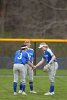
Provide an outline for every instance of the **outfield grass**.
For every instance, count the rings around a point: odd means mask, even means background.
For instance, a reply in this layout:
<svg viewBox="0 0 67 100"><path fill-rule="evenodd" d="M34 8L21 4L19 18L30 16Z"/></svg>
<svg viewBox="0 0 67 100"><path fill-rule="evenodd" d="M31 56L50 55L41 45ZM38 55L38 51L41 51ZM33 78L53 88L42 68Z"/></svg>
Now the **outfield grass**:
<svg viewBox="0 0 67 100"><path fill-rule="evenodd" d="M51 96L44 96L43 94L48 91L49 87L49 80L46 72L45 74L42 70L38 70L36 76L34 76L34 88L37 92L37 94L30 94L29 92L28 77L26 79L26 90L27 96L19 95L19 94L15 96L13 94L13 86L12 88L13 80L13 74L12 69L0 69L0 100L66 100L67 98L67 70L58 70L57 73L55 81L56 81L55 84L55 95ZM19 84L18 82L18 86L17 93L19 89ZM45 76L47 77L44 77Z"/></svg>

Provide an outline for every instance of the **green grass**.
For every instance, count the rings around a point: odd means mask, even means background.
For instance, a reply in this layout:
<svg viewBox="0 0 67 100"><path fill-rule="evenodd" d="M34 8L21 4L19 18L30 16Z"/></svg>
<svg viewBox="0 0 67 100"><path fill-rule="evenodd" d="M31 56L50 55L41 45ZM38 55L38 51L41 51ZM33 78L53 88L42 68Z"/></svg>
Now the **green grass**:
<svg viewBox="0 0 67 100"><path fill-rule="evenodd" d="M19 94L15 96L13 94L13 86L12 88L13 80L13 74L12 69L0 69L0 100L66 100L67 98L67 70L58 70L56 76L60 76L58 77L56 77L55 82L55 95L51 96L44 96L43 94L49 90L49 80L47 73L45 73L41 70L39 70L38 69L37 74L38 75L34 76L34 88L37 92L37 94L30 94L29 91L28 78L26 78L26 90L27 96L19 95ZM17 93L19 89L19 82L18 84ZM48 77L41 77L43 76L47 76ZM35 77L38 76L40 77Z"/></svg>

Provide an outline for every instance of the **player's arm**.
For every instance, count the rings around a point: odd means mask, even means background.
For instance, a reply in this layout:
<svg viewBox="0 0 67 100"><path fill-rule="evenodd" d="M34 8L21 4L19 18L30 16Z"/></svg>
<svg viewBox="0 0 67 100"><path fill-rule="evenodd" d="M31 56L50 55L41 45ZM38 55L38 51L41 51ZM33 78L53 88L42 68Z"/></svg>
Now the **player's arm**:
<svg viewBox="0 0 67 100"><path fill-rule="evenodd" d="M49 52L52 57L50 61L49 62L50 65L56 58L54 54L51 50L50 48L49 51Z"/></svg>
<svg viewBox="0 0 67 100"><path fill-rule="evenodd" d="M28 64L33 70L34 68L33 64L29 61L28 60Z"/></svg>
<svg viewBox="0 0 67 100"><path fill-rule="evenodd" d="M37 64L36 64L35 68L39 67L40 66L44 63L44 59L42 57L42 60Z"/></svg>
<svg viewBox="0 0 67 100"><path fill-rule="evenodd" d="M30 58L28 52L27 54L27 64L33 69L34 68L33 63L30 62Z"/></svg>
<svg viewBox="0 0 67 100"><path fill-rule="evenodd" d="M54 54L52 57L52 58L49 63L50 64L54 61L56 57L55 56Z"/></svg>

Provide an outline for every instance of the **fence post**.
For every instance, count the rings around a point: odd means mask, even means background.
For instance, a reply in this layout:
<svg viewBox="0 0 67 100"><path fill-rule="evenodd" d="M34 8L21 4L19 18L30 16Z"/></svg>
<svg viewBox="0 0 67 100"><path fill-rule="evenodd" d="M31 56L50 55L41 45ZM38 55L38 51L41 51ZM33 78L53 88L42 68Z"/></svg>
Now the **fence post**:
<svg viewBox="0 0 67 100"><path fill-rule="evenodd" d="M34 60L34 65L36 65L36 42L34 42L34 55L35 53ZM34 71L34 75L36 75L36 68Z"/></svg>

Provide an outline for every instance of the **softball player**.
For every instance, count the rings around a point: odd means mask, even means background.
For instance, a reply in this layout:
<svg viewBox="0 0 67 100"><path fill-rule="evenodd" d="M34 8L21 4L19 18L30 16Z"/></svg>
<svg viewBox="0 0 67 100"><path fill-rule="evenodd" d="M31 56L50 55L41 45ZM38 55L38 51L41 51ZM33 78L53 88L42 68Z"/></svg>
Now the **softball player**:
<svg viewBox="0 0 67 100"><path fill-rule="evenodd" d="M36 68L44 63L44 61L46 61L46 65L50 65L48 72L49 76L50 84L50 88L49 92L48 92L43 95L53 95L54 93L54 85L55 79L54 81L55 77L56 71L58 68L58 64L55 56L51 49L50 49L46 43L41 43L39 47L40 48L42 49L44 53L43 54L42 60L34 67Z"/></svg>
<svg viewBox="0 0 67 100"><path fill-rule="evenodd" d="M24 91L21 93L24 95L26 95L25 90L25 72L24 68L26 63L27 63L31 66L30 67L34 68L32 67L34 66L30 63L28 53L25 51L29 48L25 45L23 45L22 47L21 45L21 50L16 51L14 59L14 64L13 68L14 80L13 84L14 94L14 95L18 94L16 92L18 79L18 73L20 76L20 91Z"/></svg>
<svg viewBox="0 0 67 100"><path fill-rule="evenodd" d="M26 75L28 71L28 76L30 89L30 93L36 93L33 89L33 70L31 70L31 66L30 68L28 64L24 65L26 66L25 70L26 68ZM34 50L31 48L30 47L31 44L30 41L25 41L24 44L28 46L27 52L29 55L30 62L33 63L34 55Z"/></svg>

